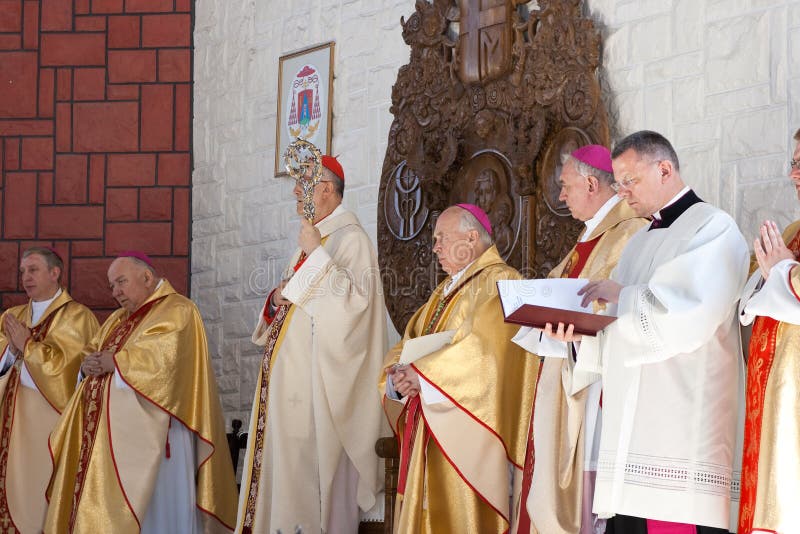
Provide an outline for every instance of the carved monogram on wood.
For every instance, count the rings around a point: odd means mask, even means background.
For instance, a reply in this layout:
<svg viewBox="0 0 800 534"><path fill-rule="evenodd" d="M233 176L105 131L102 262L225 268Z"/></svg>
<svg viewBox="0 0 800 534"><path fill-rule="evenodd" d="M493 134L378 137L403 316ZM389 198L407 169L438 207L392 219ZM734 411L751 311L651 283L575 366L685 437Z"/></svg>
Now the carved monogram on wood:
<svg viewBox="0 0 800 534"><path fill-rule="evenodd" d="M488 212L499 251L508 262L529 277L544 276L573 245L580 227L559 199L560 156L588 143L609 144L607 118L596 77L602 38L592 21L582 16L580 0L417 0L414 13L402 23L404 40L411 48L409 63L400 68L392 93L392 123L382 172L378 220L378 248L387 305L394 324L401 332L413 312L421 305L444 275L431 251L431 234L440 211L457 202L476 203Z"/></svg>

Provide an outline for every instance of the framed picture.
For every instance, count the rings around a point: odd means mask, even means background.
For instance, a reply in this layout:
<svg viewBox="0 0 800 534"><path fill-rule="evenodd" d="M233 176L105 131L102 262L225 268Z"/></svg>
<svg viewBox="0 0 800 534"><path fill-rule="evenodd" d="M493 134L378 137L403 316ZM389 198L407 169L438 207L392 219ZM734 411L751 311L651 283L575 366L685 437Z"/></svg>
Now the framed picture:
<svg viewBox="0 0 800 534"><path fill-rule="evenodd" d="M288 145L299 137L303 138L317 146L323 154L328 154L331 149L334 42L328 42L288 54L280 57L279 63L275 166L275 176L287 175L283 162L283 155Z"/></svg>

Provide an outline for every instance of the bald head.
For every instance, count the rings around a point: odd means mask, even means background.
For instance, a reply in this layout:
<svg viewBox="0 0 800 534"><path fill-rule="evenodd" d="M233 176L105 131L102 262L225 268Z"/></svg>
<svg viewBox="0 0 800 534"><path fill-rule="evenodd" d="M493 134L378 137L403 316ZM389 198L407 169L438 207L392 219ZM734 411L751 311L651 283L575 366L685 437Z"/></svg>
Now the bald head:
<svg viewBox="0 0 800 534"><path fill-rule="evenodd" d="M434 242L433 251L437 256L443 270L449 275L455 274L470 264L492 245L491 237L476 218L467 210L457 206L452 206L443 211L437 220L433 237Z"/></svg>
<svg viewBox="0 0 800 534"><path fill-rule="evenodd" d="M154 292L159 280L153 268L142 261L132 257L121 257L114 260L109 267L108 274L109 285L113 296L121 306L129 312L133 312L141 306Z"/></svg>

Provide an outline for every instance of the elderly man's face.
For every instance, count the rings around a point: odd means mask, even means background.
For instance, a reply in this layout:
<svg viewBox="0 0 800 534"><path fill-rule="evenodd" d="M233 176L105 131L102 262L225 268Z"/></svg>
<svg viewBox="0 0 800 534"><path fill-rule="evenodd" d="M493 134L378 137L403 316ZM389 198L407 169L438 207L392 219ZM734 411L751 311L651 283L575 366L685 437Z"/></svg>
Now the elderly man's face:
<svg viewBox="0 0 800 534"><path fill-rule="evenodd" d="M612 164L615 180L619 188L618 195L625 200L639 217L648 217L663 207L664 202L663 195L663 176L661 166L661 161L649 159L641 156L631 148L613 160Z"/></svg>
<svg viewBox="0 0 800 534"><path fill-rule="evenodd" d="M43 301L53 297L59 286L58 278L60 273L57 267L49 268L45 259L41 254L31 254L23 258L20 264L20 269L21 283L27 294L34 301Z"/></svg>
<svg viewBox="0 0 800 534"><path fill-rule="evenodd" d="M563 165L559 179L561 186L559 200L565 202L571 213L574 218L581 221L587 221L593 217L594 213L589 201L589 182L586 176L579 174L576 168L575 162L570 160Z"/></svg>
<svg viewBox="0 0 800 534"><path fill-rule="evenodd" d="M113 296L121 306L129 312L133 312L141 306L152 294L155 286L153 276L145 267L137 264L130 258L124 257L113 261L108 271L109 285Z"/></svg>
<svg viewBox="0 0 800 534"><path fill-rule="evenodd" d="M451 208L442 212L437 221L433 236L434 243L433 251L438 257L439 262L442 268L447 274L452 276L471 263L476 258L476 239L470 239L470 232L460 231L461 217L460 208Z"/></svg>

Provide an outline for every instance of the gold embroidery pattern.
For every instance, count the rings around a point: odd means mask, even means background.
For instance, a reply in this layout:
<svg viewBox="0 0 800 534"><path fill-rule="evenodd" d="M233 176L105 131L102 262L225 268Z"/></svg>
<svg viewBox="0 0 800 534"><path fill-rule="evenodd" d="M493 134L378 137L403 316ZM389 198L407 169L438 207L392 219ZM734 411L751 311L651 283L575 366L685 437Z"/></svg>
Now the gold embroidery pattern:
<svg viewBox="0 0 800 534"><path fill-rule="evenodd" d="M19 374L16 367L12 367L9 372L10 374L2 401L2 437L0 437L0 530L4 533L16 534L18 530L12 519L7 499L7 466L9 449L9 445L13 422L13 417L15 405L17 388L19 381Z"/></svg>

